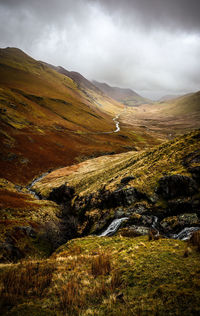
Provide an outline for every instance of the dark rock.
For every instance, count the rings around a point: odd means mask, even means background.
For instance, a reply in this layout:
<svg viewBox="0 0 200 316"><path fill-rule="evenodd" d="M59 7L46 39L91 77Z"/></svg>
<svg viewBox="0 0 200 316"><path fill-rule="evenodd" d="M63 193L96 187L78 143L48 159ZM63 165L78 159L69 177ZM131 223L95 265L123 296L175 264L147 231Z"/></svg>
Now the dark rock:
<svg viewBox="0 0 200 316"><path fill-rule="evenodd" d="M193 165L191 164L200 163L200 151L199 149L189 154L183 158L183 165L187 167L189 167ZM200 137L199 135L195 135L198 137Z"/></svg>
<svg viewBox="0 0 200 316"><path fill-rule="evenodd" d="M29 237L34 238L36 238L36 233L31 226L17 226L16 228L15 226L15 231L20 231Z"/></svg>
<svg viewBox="0 0 200 316"><path fill-rule="evenodd" d="M191 174L193 179L197 182L199 183L200 181L200 166L195 166L197 167L193 167L188 169Z"/></svg>
<svg viewBox="0 0 200 316"><path fill-rule="evenodd" d="M142 215L149 215L151 213L152 215L152 210L151 210L148 208L147 207L145 204L141 203L136 203L133 208L131 208L127 209L127 213L126 214L131 216L134 212L135 213Z"/></svg>
<svg viewBox="0 0 200 316"><path fill-rule="evenodd" d="M200 224L200 222L196 213L191 213L187 214L183 214L181 215L168 217L162 220L160 224L160 225L166 233L167 232L175 232L175 233L179 231L185 227L195 226L199 226Z"/></svg>
<svg viewBox="0 0 200 316"><path fill-rule="evenodd" d="M156 191L156 193L162 196L163 198L168 199L172 199L178 197L186 196L190 196L196 193L198 190L196 183L192 178L185 176L177 174L177 175L166 176L162 177L159 181L159 185Z"/></svg>
<svg viewBox="0 0 200 316"><path fill-rule="evenodd" d="M120 182L121 184L125 185L129 183L130 181L135 179L136 178L132 176L129 176L122 178Z"/></svg>
<svg viewBox="0 0 200 316"><path fill-rule="evenodd" d="M6 241L7 242L3 242L5 243L0 244L0 251L1 253L0 258L0 262L4 262L11 261L16 262L16 261L21 259L24 258L24 254L20 251L20 249L11 243Z"/></svg>
<svg viewBox="0 0 200 316"><path fill-rule="evenodd" d="M75 191L73 187L69 186L63 184L59 187L53 189L50 193L48 199L53 201L57 203L58 204L64 204L68 202L73 198Z"/></svg>
<svg viewBox="0 0 200 316"><path fill-rule="evenodd" d="M167 213L172 215L176 215L186 213L190 213L194 212L193 200L188 200L178 199L176 200L172 200L168 202L168 211Z"/></svg>
<svg viewBox="0 0 200 316"><path fill-rule="evenodd" d="M131 225L144 226L151 227L154 222L154 216L150 216L142 215L135 213L131 215L131 216L126 223L127 226Z"/></svg>
<svg viewBox="0 0 200 316"><path fill-rule="evenodd" d="M119 232L122 236L127 237L136 237L141 236L148 235L150 231L150 228L142 226L140 226L132 225L132 226L120 229Z"/></svg>
<svg viewBox="0 0 200 316"><path fill-rule="evenodd" d="M120 188L116 190L111 192L107 190L102 190L95 194L91 194L83 198L79 197L77 197L74 203L74 209L80 213L80 210L88 210L94 208L98 208L100 209L122 207L126 207L134 203L143 199L147 199L146 195L139 191L135 188L134 187L130 187L130 188L123 189L125 188Z"/></svg>
<svg viewBox="0 0 200 316"><path fill-rule="evenodd" d="M104 207L116 207L121 205L123 206L127 206L132 204L135 202L144 198L146 198L146 196L135 188L133 187L125 189L119 189L112 192L110 192L106 194L101 198L103 198L102 202Z"/></svg>
<svg viewBox="0 0 200 316"><path fill-rule="evenodd" d="M115 218L121 218L126 216L128 214L122 209L124 208L118 208L115 213Z"/></svg>

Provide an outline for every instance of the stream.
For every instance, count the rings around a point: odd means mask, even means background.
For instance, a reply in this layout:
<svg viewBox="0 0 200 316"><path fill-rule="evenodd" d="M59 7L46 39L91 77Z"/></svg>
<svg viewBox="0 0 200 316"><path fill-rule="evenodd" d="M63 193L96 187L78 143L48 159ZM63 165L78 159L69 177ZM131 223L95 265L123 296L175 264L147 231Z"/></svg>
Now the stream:
<svg viewBox="0 0 200 316"><path fill-rule="evenodd" d="M30 194L34 196L38 200L42 198L38 195L37 194L33 189L32 191L32 187L35 186L33 185L39 181L49 173L51 171L47 172L46 172L42 174L42 175L35 179L26 187ZM113 118L113 120L116 126L116 129L114 131L108 132L103 132L100 134L107 134L116 133L120 131L120 125L119 120L118 122L119 117L122 113L118 114Z"/></svg>
<svg viewBox="0 0 200 316"><path fill-rule="evenodd" d="M114 219L108 227L100 234L97 236L102 237L111 236L115 234L118 230L123 222L128 219L128 217L124 217L119 219ZM200 229L200 227L186 227L178 233L176 234L171 234L168 236L163 236L166 238L178 239L179 240L185 241L189 240L192 235L192 233ZM156 226L158 221L158 217L154 216L153 217L152 229L157 230L159 234L159 232Z"/></svg>
<svg viewBox="0 0 200 316"><path fill-rule="evenodd" d="M49 172L50 173L50 171L48 172L43 173L42 175L35 179L26 187L30 194L34 196L35 198L39 200L40 199L42 198L38 195L37 194L36 192L32 190L32 188L34 185L36 183L46 176Z"/></svg>
<svg viewBox="0 0 200 316"><path fill-rule="evenodd" d="M114 121L116 126L116 130L113 132L116 133L120 131L120 127L119 124L120 124L118 120L120 115L119 113L114 119L113 117L113 121Z"/></svg>
<svg viewBox="0 0 200 316"><path fill-rule="evenodd" d="M115 234L120 227L123 221L127 220L128 218L129 217L125 217L118 219L114 219L104 232L103 232L98 236L100 237L107 236L111 236Z"/></svg>

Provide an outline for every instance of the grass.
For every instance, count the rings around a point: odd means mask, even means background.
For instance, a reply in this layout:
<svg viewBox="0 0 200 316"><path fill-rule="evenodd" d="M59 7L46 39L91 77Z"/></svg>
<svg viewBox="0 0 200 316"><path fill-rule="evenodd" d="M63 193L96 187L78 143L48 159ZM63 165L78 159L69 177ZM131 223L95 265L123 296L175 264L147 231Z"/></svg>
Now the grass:
<svg viewBox="0 0 200 316"><path fill-rule="evenodd" d="M199 230L195 232L194 232L189 242L189 244L191 244L196 247L199 252L200 250L200 230Z"/></svg>
<svg viewBox="0 0 200 316"><path fill-rule="evenodd" d="M110 257L108 254L104 253L101 253L94 257L91 266L92 274L95 278L96 277L100 275L105 275L109 274L111 270L111 266Z"/></svg>
<svg viewBox="0 0 200 316"><path fill-rule="evenodd" d="M47 289L50 285L52 278L53 273L56 268L55 262L51 263L51 262L45 264L38 261L39 262L27 262L19 264L14 267L9 267L7 271L3 275L1 280L2 284L1 291L1 305L3 309L6 305L14 306L25 300L29 297L42 297Z"/></svg>
<svg viewBox="0 0 200 316"><path fill-rule="evenodd" d="M0 266L0 281L3 295L7 294L13 305L9 315L25 310L27 315L32 310L34 302L35 308L42 313L60 315L101 315L191 315L199 313L200 294L199 273L199 264L200 254L192 244L191 251L188 257L184 257L186 243L177 240L163 239L148 241L148 237L129 238L118 236L101 238L88 236L88 237L72 240L58 249L49 260L44 260L31 263L22 262L21 266L11 265L3 271ZM23 284L19 291L19 285L25 277ZM5 313L8 306L4 304ZM34 273L39 268L39 274ZM38 283L38 289L35 288Z"/></svg>
<svg viewBox="0 0 200 316"><path fill-rule="evenodd" d="M176 174L180 173L185 175L189 175L187 168L183 161L190 155L196 156L196 150L200 145L200 131L196 130L183 136L180 136L171 141L166 142L154 148L141 153L130 152L117 155L96 158L79 164L80 165L59 169L49 174L34 186L34 188L45 196L47 196L52 187L57 187L66 182L75 188L77 194L81 196L95 192L103 188L111 191L117 188L120 184L121 179L126 176L133 176L134 180L130 181L128 186L133 186L139 190L151 195L158 184L158 180L164 175Z"/></svg>
<svg viewBox="0 0 200 316"><path fill-rule="evenodd" d="M82 91L72 79L57 72L40 62L33 59L18 49L9 48L0 50L1 63L0 94L0 109L1 113L0 140L3 145L0 163L0 176L19 184L28 184L33 178L50 169L54 169L71 164L77 160L91 156L98 156L113 151L117 153L126 151L126 147L137 143L139 148L144 148L148 142L157 143L156 139L148 137L142 143L126 129L122 129L120 135L114 134L100 134L102 132L115 130L115 126L112 118L118 113L122 111L123 106L115 101L102 95L95 90L86 90Z"/></svg>

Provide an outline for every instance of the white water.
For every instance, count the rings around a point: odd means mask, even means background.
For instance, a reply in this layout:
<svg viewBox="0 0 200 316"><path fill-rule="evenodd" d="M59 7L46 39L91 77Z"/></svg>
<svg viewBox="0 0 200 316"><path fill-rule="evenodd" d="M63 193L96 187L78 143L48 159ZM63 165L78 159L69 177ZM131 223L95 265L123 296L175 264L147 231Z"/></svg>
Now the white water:
<svg viewBox="0 0 200 316"><path fill-rule="evenodd" d="M106 236L110 236L114 234L118 229L123 221L127 220L128 218L129 217L124 217L122 218L113 220L112 222L104 232L99 235L101 237Z"/></svg>
<svg viewBox="0 0 200 316"><path fill-rule="evenodd" d="M194 232L200 229L200 227L186 227L177 234L174 234L170 236L170 238L177 239L184 241L189 240L193 233Z"/></svg>
<svg viewBox="0 0 200 316"><path fill-rule="evenodd" d="M31 182L31 184L27 186L27 188L30 194L33 195L36 199L40 199L40 196L37 195L35 191L31 190L31 189L34 185L36 183L39 181L49 173L50 172L45 172L47 173L44 173L40 176Z"/></svg>
<svg viewBox="0 0 200 316"><path fill-rule="evenodd" d="M116 130L113 132L116 133L120 131L120 127L119 124L120 124L118 120L119 116L119 113L114 119L113 117L113 121L114 121L116 126Z"/></svg>

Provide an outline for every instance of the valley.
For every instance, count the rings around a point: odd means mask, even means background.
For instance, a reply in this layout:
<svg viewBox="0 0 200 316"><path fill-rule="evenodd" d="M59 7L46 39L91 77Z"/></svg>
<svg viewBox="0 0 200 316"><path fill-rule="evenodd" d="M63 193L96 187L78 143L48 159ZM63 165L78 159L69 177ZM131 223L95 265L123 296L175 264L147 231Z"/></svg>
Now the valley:
<svg viewBox="0 0 200 316"><path fill-rule="evenodd" d="M1 117L0 134L1 146L0 169L0 307L3 315L82 315L198 315L200 303L199 267L200 251L200 91L170 99L166 98L156 102L144 98L132 90L119 88L88 80L79 73L33 59L18 48L0 49L0 111Z"/></svg>

